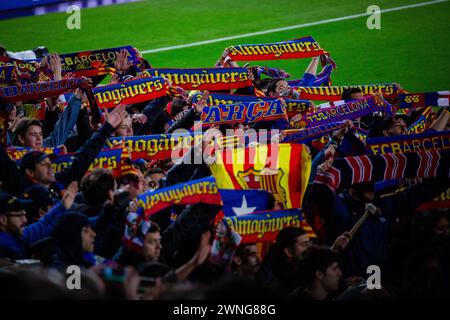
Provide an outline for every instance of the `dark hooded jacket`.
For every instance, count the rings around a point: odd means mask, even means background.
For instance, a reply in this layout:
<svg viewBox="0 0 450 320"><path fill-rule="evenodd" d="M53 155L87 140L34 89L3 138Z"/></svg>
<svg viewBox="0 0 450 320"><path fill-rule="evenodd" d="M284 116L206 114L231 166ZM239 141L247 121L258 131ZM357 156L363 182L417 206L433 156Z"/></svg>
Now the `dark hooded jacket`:
<svg viewBox="0 0 450 320"><path fill-rule="evenodd" d="M55 228L53 236L55 245L55 255L53 261L53 267L62 270L71 265L76 265L86 268L92 266L91 262L87 261L82 249L82 239L81 234L83 227L90 226L88 218L85 215L72 211L60 217Z"/></svg>

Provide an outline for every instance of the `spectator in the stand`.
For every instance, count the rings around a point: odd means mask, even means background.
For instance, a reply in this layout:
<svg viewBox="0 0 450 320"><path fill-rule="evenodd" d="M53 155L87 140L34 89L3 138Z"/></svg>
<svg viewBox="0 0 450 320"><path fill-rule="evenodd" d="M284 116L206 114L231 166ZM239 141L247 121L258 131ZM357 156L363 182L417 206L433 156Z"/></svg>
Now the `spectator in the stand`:
<svg viewBox="0 0 450 320"><path fill-rule="evenodd" d="M116 189L116 183L111 171L103 168L97 168L82 178L81 185L82 199L78 199L75 201L80 203L80 207L77 207L76 210L89 216L93 216L99 214L105 204L106 201L113 199L114 192Z"/></svg>
<svg viewBox="0 0 450 320"><path fill-rule="evenodd" d="M159 188L160 184L160 180L166 177L166 174L163 169L162 169L158 167L154 167L154 168L148 170L145 175L146 183L147 183L147 187L152 190Z"/></svg>
<svg viewBox="0 0 450 320"><path fill-rule="evenodd" d="M107 121L85 144L76 154L74 159L71 165L56 173L53 172L51 156L40 151L31 151L25 154L20 163L20 170L18 170L16 163L10 158L3 147L0 148L0 164L3 169L0 174L0 181L4 182L6 192L19 196L28 190L26 189L36 184L40 185L47 189L50 197L56 201L61 198L61 191L73 180L80 181L94 159L104 145L106 140L117 126L121 123L123 118L127 114L124 110L126 106L118 106L110 113Z"/></svg>
<svg viewBox="0 0 450 320"><path fill-rule="evenodd" d="M133 225L136 221L136 214L132 212L127 216L127 228L125 232L124 238L129 237L123 244L114 259L118 264L123 266L130 265L134 266L143 271L149 264L158 262L160 258L162 248L161 239L161 231L158 225L154 222L139 221L137 225ZM210 246L209 241L211 233L208 231L202 233L199 241L195 242L197 249L191 259L184 263L174 271L177 279L182 280L186 279L193 270L204 262L209 254ZM131 211L137 211L136 202L132 207Z"/></svg>
<svg viewBox="0 0 450 320"><path fill-rule="evenodd" d="M76 89L75 93L69 101L67 106L59 119L56 123L53 130L49 136L44 139L43 134L43 125L39 120L35 119L25 118L21 119L17 125L16 132L17 143L21 146L33 148L50 147L56 147L64 144L77 121L81 106L81 100L83 93L80 89Z"/></svg>
<svg viewBox="0 0 450 320"><path fill-rule="evenodd" d="M233 271L237 274L244 276L250 277L254 277L259 270L261 262L259 258L256 244L244 244L239 246L233 258Z"/></svg>
<svg viewBox="0 0 450 320"><path fill-rule="evenodd" d="M298 227L286 227L279 232L276 241L262 261L258 276L266 283L278 289L282 294L286 294L293 290L297 285L297 261L301 255L311 244L311 242L305 230Z"/></svg>
<svg viewBox="0 0 450 320"><path fill-rule="evenodd" d="M268 97L277 98L281 97L285 98L294 99L299 99L300 97L299 93L291 87L285 79L281 78L273 78L268 84L266 90L266 94ZM319 60L319 57L314 57L309 65L305 71L301 81L300 86L312 86L316 77L317 68Z"/></svg>
<svg viewBox="0 0 450 320"><path fill-rule="evenodd" d="M125 241L123 244L118 253L114 258L120 265L132 265L136 267L145 262L157 262L160 256L162 247L161 240L160 228L158 224L154 222L149 223L148 225L143 222L137 228L135 236L133 242ZM134 216L131 212L127 219L132 219ZM124 232L133 232L129 228ZM134 245L139 240L140 246Z"/></svg>
<svg viewBox="0 0 450 320"><path fill-rule="evenodd" d="M145 178L140 169L134 167L132 171L128 173L123 174L118 180L119 189L125 187L126 185L129 193L130 200L134 199L139 195L145 192L147 188L147 183Z"/></svg>
<svg viewBox="0 0 450 320"><path fill-rule="evenodd" d="M0 257L16 260L29 258L29 247L35 242L46 237L50 236L54 229L57 218L67 211L71 207L79 186L74 182L69 185L65 191L62 201L56 205L50 210L37 222L27 226L26 211L30 204L30 201L16 198L9 194L3 193L0 196Z"/></svg>
<svg viewBox="0 0 450 320"><path fill-rule="evenodd" d="M360 88L355 87L351 88L345 89L341 97L343 101L344 100L355 100L362 99L363 97L362 91Z"/></svg>
<svg viewBox="0 0 450 320"><path fill-rule="evenodd" d="M56 253L52 265L56 268L65 271L68 266L75 265L86 268L95 264L91 255L94 251L94 243L96 234L92 229L88 219L86 216L75 211L69 212L59 218L54 230L53 235L56 251Z"/></svg>
<svg viewBox="0 0 450 320"><path fill-rule="evenodd" d="M396 193L379 196L375 194L374 183L368 182L353 185L342 193L336 195L324 185L314 184L304 202L304 208L309 221L321 222L314 228L319 230L326 229L326 236L322 241L331 245L337 236L352 229L356 222L364 214L367 204L372 203L378 208L377 214L368 217L343 252L343 271L346 276L365 276L367 267L371 265L377 265L383 269L385 265L388 247L389 230L401 219L411 217L414 209L431 200L448 187L450 180L446 177L426 179L421 183Z"/></svg>
<svg viewBox="0 0 450 320"><path fill-rule="evenodd" d="M115 129L114 134L117 137L126 137L135 135L133 133L132 121L130 116L126 116L117 128Z"/></svg>
<svg viewBox="0 0 450 320"><path fill-rule="evenodd" d="M299 275L300 287L293 291L289 296L290 299L295 300L301 300L305 301L312 300L325 300L329 299L331 294L339 289L339 282L342 275L339 265L340 258L338 254L329 248L324 246L312 246L303 253L302 258L299 262L298 273Z"/></svg>

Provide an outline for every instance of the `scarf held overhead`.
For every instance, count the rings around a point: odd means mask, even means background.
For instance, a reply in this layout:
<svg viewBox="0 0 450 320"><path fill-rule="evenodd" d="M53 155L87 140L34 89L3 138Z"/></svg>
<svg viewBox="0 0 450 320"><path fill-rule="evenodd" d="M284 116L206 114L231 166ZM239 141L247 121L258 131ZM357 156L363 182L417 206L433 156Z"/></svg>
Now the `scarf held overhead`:
<svg viewBox="0 0 450 320"><path fill-rule="evenodd" d="M283 100L279 99L278 100L263 102L244 102L235 104L204 107L201 117L202 123L203 125L208 126L216 124L225 124L248 123L263 121L272 121L282 119L287 119L285 104Z"/></svg>
<svg viewBox="0 0 450 320"><path fill-rule="evenodd" d="M141 65L142 60L139 56L137 50L131 46L122 46L124 47L109 48L105 49L85 51L72 53L62 54L60 55L63 74L68 73L72 73L77 77L85 76L89 77L110 74L114 74L114 67L117 57L122 49L126 50L127 54L127 58L131 61L133 66Z"/></svg>
<svg viewBox="0 0 450 320"><path fill-rule="evenodd" d="M389 103L383 99L380 99L373 96L369 96L358 100L353 100L347 103L333 107L321 109L313 113L305 115L304 119L306 127L313 127L345 120L351 120L379 111L387 112L391 111L391 107Z"/></svg>
<svg viewBox="0 0 450 320"><path fill-rule="evenodd" d="M119 104L133 104L151 100L166 95L167 85L162 77L155 77L153 78L140 78L133 80L126 81L121 83L97 87L92 90L96 101L99 107L106 108L111 108L115 107Z"/></svg>
<svg viewBox="0 0 450 320"><path fill-rule="evenodd" d="M450 131L433 132L427 132L419 134L403 135L388 137L384 137L367 139L366 144L366 153L375 155L377 154L396 153L403 153L436 150L445 150L450 149Z"/></svg>
<svg viewBox="0 0 450 320"><path fill-rule="evenodd" d="M215 179L211 177L195 180L156 190L147 192L142 194L137 197L138 201L138 205L143 211L146 218L150 215L154 214L167 207L174 205L183 205L199 203L215 204L220 205L221 203L221 198L216 185Z"/></svg>
<svg viewBox="0 0 450 320"><path fill-rule="evenodd" d="M341 100L343 92L347 89L352 88L357 88L361 89L363 95L370 95L374 93L379 92L383 94L383 96L390 98L395 96L398 91L397 87L395 83L389 84L379 84L363 85L341 86L327 86L305 87L294 87L295 90L300 93L300 99L317 100L323 100L332 101Z"/></svg>
<svg viewBox="0 0 450 320"><path fill-rule="evenodd" d="M86 80L81 78L71 78L57 81L43 82L34 83L5 87L0 87L0 97L10 102L33 100L37 99L41 99L47 97L57 96L65 92L73 89L79 87L84 87L88 84Z"/></svg>
<svg viewBox="0 0 450 320"><path fill-rule="evenodd" d="M399 108L412 108L414 109L427 106L432 106L449 107L449 101L450 91L438 91L436 92L419 93L399 94L397 97L399 101Z"/></svg>
<svg viewBox="0 0 450 320"><path fill-rule="evenodd" d="M317 173L314 183L325 184L333 190L350 187L353 184L372 181L377 182L405 178L424 178L440 176L445 177L449 177L450 151L438 151L432 150L426 151L394 154L390 153L382 155L348 157L335 159L331 168L327 171L322 173Z"/></svg>
<svg viewBox="0 0 450 320"><path fill-rule="evenodd" d="M157 160L174 159L182 158L183 154L191 148L193 144L198 144L203 138L203 134L198 134L192 135L187 133L185 134L169 134L151 135L122 137L116 137L110 138L107 142L107 147L112 147L123 146L129 150L133 159Z"/></svg>
<svg viewBox="0 0 450 320"><path fill-rule="evenodd" d="M251 86L252 82L248 75L248 70L245 68L192 68L186 69L164 68L156 68L143 71L142 75L149 77L164 77L175 86L179 86L186 90L210 90L212 91L237 89Z"/></svg>
<svg viewBox="0 0 450 320"><path fill-rule="evenodd" d="M224 217L224 221L227 225L238 233L242 238L242 243L271 242L275 240L279 231L290 226L303 228L311 239L316 237L311 228L304 219L302 210L298 209L291 209L287 210L268 211L234 217Z"/></svg>
<svg viewBox="0 0 450 320"><path fill-rule="evenodd" d="M244 102L272 101L276 101L276 98L262 97L247 95L237 95L214 93L210 93L207 101L207 105L211 106L232 104ZM300 113L304 113L308 111L311 107L311 102L307 100L285 99L286 112L289 118L290 118ZM193 99L193 103L197 102L201 99L202 95L201 93L196 93Z"/></svg>
<svg viewBox="0 0 450 320"><path fill-rule="evenodd" d="M320 47L319 43L309 36L307 36L300 39L274 43L260 44L251 44L237 45L228 47L229 52L228 55L232 60L239 61L272 60L285 59L307 58L312 57L319 56L324 53L323 49Z"/></svg>

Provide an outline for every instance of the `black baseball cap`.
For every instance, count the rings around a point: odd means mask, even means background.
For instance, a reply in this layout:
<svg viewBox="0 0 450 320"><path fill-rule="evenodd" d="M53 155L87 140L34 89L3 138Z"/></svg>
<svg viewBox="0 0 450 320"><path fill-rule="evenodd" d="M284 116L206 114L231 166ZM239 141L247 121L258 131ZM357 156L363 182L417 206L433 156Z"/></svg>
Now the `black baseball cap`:
<svg viewBox="0 0 450 320"><path fill-rule="evenodd" d="M31 200L19 199L8 193L0 193L0 214L5 214L12 211L16 211L25 210L31 207L32 203L33 203Z"/></svg>
<svg viewBox="0 0 450 320"><path fill-rule="evenodd" d="M34 171L35 170L35 166L44 160L44 159L49 158L52 162L56 159L56 155L54 154L48 154L41 151L34 150L34 151L27 152L22 158L21 162L20 163L20 168L23 173L26 169L30 169Z"/></svg>

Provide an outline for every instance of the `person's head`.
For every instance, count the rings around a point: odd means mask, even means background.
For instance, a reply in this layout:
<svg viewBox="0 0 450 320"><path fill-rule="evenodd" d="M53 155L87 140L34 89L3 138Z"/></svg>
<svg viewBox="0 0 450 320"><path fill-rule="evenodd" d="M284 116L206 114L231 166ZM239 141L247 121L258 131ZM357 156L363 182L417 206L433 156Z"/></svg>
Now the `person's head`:
<svg viewBox="0 0 450 320"><path fill-rule="evenodd" d="M173 118L181 112L188 109L190 107L189 106L186 100L179 98L175 98L167 104L166 109L167 112L171 118Z"/></svg>
<svg viewBox="0 0 450 320"><path fill-rule="evenodd" d="M15 105L16 104L9 103L8 106L8 123L10 126L15 119L16 119L17 115L17 109Z"/></svg>
<svg viewBox="0 0 450 320"><path fill-rule="evenodd" d="M37 221L50 210L51 207L53 207L55 201L49 189L39 184L34 184L26 189L23 195L24 198L28 200L32 200L33 204L30 209L26 210L28 223L33 223Z"/></svg>
<svg viewBox="0 0 450 320"><path fill-rule="evenodd" d="M150 226L145 236L143 245L142 250L142 255L145 261L157 261L161 253L162 246L161 243L161 239L160 228L157 223L152 221Z"/></svg>
<svg viewBox="0 0 450 320"><path fill-rule="evenodd" d="M342 95L342 100L355 100L362 99L363 97L362 90L358 88L351 88L344 90L344 91Z"/></svg>
<svg viewBox="0 0 450 320"><path fill-rule="evenodd" d="M88 225L83 227L81 231L82 247L83 252L94 252L94 243L96 235L96 234L89 224Z"/></svg>
<svg viewBox="0 0 450 320"><path fill-rule="evenodd" d="M133 130L132 121L130 116L128 116L124 118L121 123L115 130L114 136L115 135L117 137L125 137L132 136L134 135Z"/></svg>
<svg viewBox="0 0 450 320"><path fill-rule="evenodd" d="M20 168L23 174L29 179L34 182L42 185L48 187L52 183L56 181L54 171L52 165L52 161L56 156L53 154L47 154L43 152L39 151L30 151L24 155L22 159L20 164Z"/></svg>
<svg viewBox="0 0 450 320"><path fill-rule="evenodd" d="M159 185L161 179L165 178L166 174L163 169L162 169L158 167L154 167L154 168L149 169L145 175L145 177L148 188L153 189L157 189Z"/></svg>
<svg viewBox="0 0 450 320"><path fill-rule="evenodd" d="M7 57L8 55L7 56L7 51L5 47L1 45L0 46L0 56Z"/></svg>
<svg viewBox="0 0 450 320"><path fill-rule="evenodd" d="M233 263L240 274L250 276L258 272L261 263L260 259L258 255L257 248L256 244L245 244L238 247L233 259Z"/></svg>
<svg viewBox="0 0 450 320"><path fill-rule="evenodd" d="M40 120L28 118L24 118L19 121L16 129L17 137L18 141L21 146L33 148L41 148L43 144L43 137L42 124Z"/></svg>
<svg viewBox="0 0 450 320"><path fill-rule="evenodd" d="M64 214L58 218L53 235L55 245L58 252L68 260L74 264L78 264L83 263L83 253L92 252L94 251L94 242L96 234L91 227L88 218L84 215L73 211Z"/></svg>
<svg viewBox="0 0 450 320"><path fill-rule="evenodd" d="M310 247L311 243L309 238L305 230L299 227L286 227L280 231L276 239L276 244L282 251L284 255L288 260L293 261L298 260L306 249Z"/></svg>
<svg viewBox="0 0 450 320"><path fill-rule="evenodd" d="M130 199L133 199L144 192L147 188L147 183L142 173L139 169L135 169L132 173L128 173L121 176L119 180L119 185L129 185L129 191Z"/></svg>
<svg viewBox="0 0 450 320"><path fill-rule="evenodd" d="M112 200L114 191L116 187L116 183L111 170L101 168L97 168L87 175L82 178L81 185L81 190L84 197L87 203L91 205L102 205L108 200Z"/></svg>
<svg viewBox="0 0 450 320"><path fill-rule="evenodd" d="M418 229L420 235L417 240L423 242L419 245L429 245L437 240L448 239L449 235L449 223L450 217L449 213L443 212L437 210L433 210L420 218L420 216L417 217L416 225Z"/></svg>
<svg viewBox="0 0 450 320"><path fill-rule="evenodd" d="M396 136L400 135L404 133L406 129L405 124L403 120L396 120L392 118L389 118L384 121L382 125L382 130L383 136Z"/></svg>
<svg viewBox="0 0 450 320"><path fill-rule="evenodd" d="M342 275L339 265L339 257L338 253L325 246L319 246L313 245L304 252L300 261L299 262L299 277L302 288L320 288L326 292L329 293L336 291L339 287L339 282Z"/></svg>
<svg viewBox="0 0 450 320"><path fill-rule="evenodd" d="M0 193L0 230L4 232L8 232L14 236L18 237L22 236L24 227L26 226L27 221L26 214L26 210L32 205L32 201L30 201L23 199L19 199L7 193Z"/></svg>
<svg viewBox="0 0 450 320"><path fill-rule="evenodd" d="M448 214L443 214L435 213L436 215L435 222L433 228L433 234L437 236L446 236L448 237L450 233L449 222L450 222L450 218Z"/></svg>
<svg viewBox="0 0 450 320"><path fill-rule="evenodd" d="M364 183L360 183L351 185L349 189L349 193L352 198L357 201L363 203L368 203L373 201L375 197L375 186L373 182L366 182Z"/></svg>
<svg viewBox="0 0 450 320"><path fill-rule="evenodd" d="M272 80L271 80L267 86L266 92L269 97L278 97L283 96L287 93L290 88L290 87L287 81L282 78L276 78Z"/></svg>

